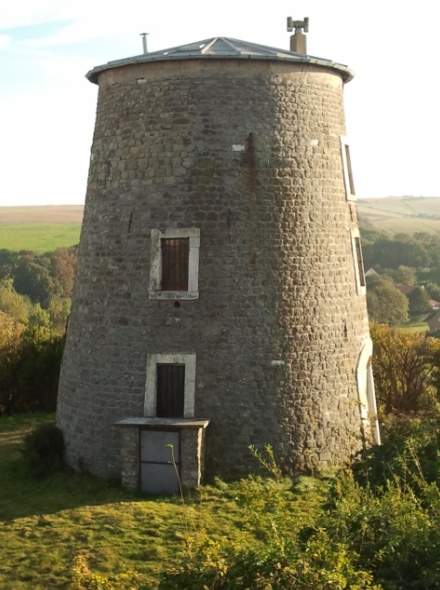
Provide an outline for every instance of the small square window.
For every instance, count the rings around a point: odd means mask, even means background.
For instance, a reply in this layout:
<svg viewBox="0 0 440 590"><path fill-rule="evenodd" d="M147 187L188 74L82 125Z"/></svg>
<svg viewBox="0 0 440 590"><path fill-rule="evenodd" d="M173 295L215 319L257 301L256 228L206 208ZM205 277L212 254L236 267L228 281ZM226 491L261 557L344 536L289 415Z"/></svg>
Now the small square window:
<svg viewBox="0 0 440 590"><path fill-rule="evenodd" d="M166 299L171 300L176 299L189 300L198 299L198 286L199 254L200 240L200 230L196 228L188 229L169 229L162 231L155 229L151 230L151 253L149 295L149 299Z"/></svg>

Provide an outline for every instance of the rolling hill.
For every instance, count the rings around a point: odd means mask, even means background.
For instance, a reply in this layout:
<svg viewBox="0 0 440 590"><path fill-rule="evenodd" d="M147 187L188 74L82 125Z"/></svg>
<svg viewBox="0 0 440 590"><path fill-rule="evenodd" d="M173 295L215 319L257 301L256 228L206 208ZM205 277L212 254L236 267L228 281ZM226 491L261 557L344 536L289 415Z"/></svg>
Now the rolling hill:
<svg viewBox="0 0 440 590"><path fill-rule="evenodd" d="M79 242L80 232L84 208L83 204L54 206L0 207L0 247L18 251L26 249L41 252L51 251L59 247L71 246ZM391 237L399 233L413 234L419 232L440 234L440 198L432 197L394 197L359 199L357 203L360 228L373 229L384 233Z"/></svg>
<svg viewBox="0 0 440 590"><path fill-rule="evenodd" d="M358 215L361 228L373 229L385 233L391 237L398 233L412 234L422 232L440 234L440 198L434 197L406 197L399 197L358 199Z"/></svg>

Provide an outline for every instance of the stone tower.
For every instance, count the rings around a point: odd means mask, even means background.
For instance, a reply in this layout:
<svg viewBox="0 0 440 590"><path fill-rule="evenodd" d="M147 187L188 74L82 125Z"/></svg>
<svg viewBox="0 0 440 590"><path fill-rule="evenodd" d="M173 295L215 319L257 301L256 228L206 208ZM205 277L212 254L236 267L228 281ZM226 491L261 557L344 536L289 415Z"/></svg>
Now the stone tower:
<svg viewBox="0 0 440 590"><path fill-rule="evenodd" d="M216 38L110 63L89 71L87 78L100 87L80 248L80 260L60 381L57 423L64 432L69 464L108 476L121 476L124 485L152 492L174 491L176 485L170 445L184 485L197 485L202 474L236 477L255 469L248 446L271 444L285 473L343 462L365 442L377 439L365 287L353 182L344 118L343 87L353 76L348 68L332 61L227 38Z"/></svg>

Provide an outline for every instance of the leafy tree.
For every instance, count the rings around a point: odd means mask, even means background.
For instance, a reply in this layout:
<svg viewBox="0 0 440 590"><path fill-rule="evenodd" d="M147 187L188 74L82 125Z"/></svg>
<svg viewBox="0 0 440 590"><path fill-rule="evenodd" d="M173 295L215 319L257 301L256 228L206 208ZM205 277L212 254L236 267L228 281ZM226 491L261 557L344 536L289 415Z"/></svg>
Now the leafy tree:
<svg viewBox="0 0 440 590"><path fill-rule="evenodd" d="M383 324L373 324L371 328L371 336L374 344L373 353L373 367L376 390L376 394L380 408L386 415L392 412L405 413L423 410L435 404L435 400L440 399L440 391L435 386L439 370L434 364L440 349L440 341L432 338L426 338L423 333L416 333L398 329L393 329Z"/></svg>
<svg viewBox="0 0 440 590"><path fill-rule="evenodd" d="M31 305L27 327L30 331L38 329L43 329L48 330L51 326L51 320L49 310L43 309L42 308L39 303Z"/></svg>
<svg viewBox="0 0 440 590"><path fill-rule="evenodd" d="M0 249L0 279L9 279L13 277L14 271L18 264L19 258L19 254L16 252L10 251L6 249Z"/></svg>
<svg viewBox="0 0 440 590"><path fill-rule="evenodd" d="M386 275L390 277L396 284L405 285L414 285L417 279L416 274L416 269L407 266L401 265L396 270L392 270L392 269L384 271Z"/></svg>
<svg viewBox="0 0 440 590"><path fill-rule="evenodd" d="M429 295L427 291L421 286L416 286L413 291L410 292L407 297L409 302L409 312L411 316L419 315L428 312Z"/></svg>
<svg viewBox="0 0 440 590"><path fill-rule="evenodd" d="M409 305L408 300L396 287L390 278L373 277L367 279L367 304L369 316L372 321L388 324L392 326L396 326L405 323L408 319L408 309Z"/></svg>
<svg viewBox="0 0 440 590"><path fill-rule="evenodd" d="M39 326L49 327L50 323L48 311L42 309L39 303L33 304L29 297L18 294L13 287L11 279L0 281L0 310L10 315L15 320L20 322L26 326L32 328Z"/></svg>
<svg viewBox="0 0 440 590"><path fill-rule="evenodd" d="M16 390L16 382L18 375L18 371L17 367L20 356L25 327L22 323L18 322L8 314L0 311L0 415L7 413Z"/></svg>
<svg viewBox="0 0 440 590"><path fill-rule="evenodd" d="M3 279L0 283L0 311L8 314L17 321L21 321L24 325L28 322L29 314L32 304L28 298L18 294L13 287L11 279Z"/></svg>
<svg viewBox="0 0 440 590"><path fill-rule="evenodd" d="M53 412L56 408L59 374L64 344L64 338L60 336L53 336L49 330L39 328L25 335L18 365L18 377L16 391L11 409L12 413L35 412Z"/></svg>
<svg viewBox="0 0 440 590"><path fill-rule="evenodd" d="M13 285L15 289L19 294L28 296L34 303L38 303L44 308L48 308L51 298L55 293L55 286L54 281L50 273L49 262L47 259L37 257L30 255L22 257L15 271Z"/></svg>
<svg viewBox="0 0 440 590"><path fill-rule="evenodd" d="M363 248L363 255L366 268L367 267L379 266L383 268L397 269L402 265L415 268L420 268L425 267L430 263L430 258L426 250L424 245L410 239L402 241L398 240L381 239Z"/></svg>
<svg viewBox="0 0 440 590"><path fill-rule="evenodd" d="M49 309L48 311L50 315L50 324L53 331L58 334L64 334L66 327L68 318L70 313L71 305L71 298L53 297L50 303Z"/></svg>
<svg viewBox="0 0 440 590"><path fill-rule="evenodd" d="M76 246L69 248L60 248L56 250L50 255L51 267L51 275L53 278L56 292L59 297L70 298L72 294L77 268L78 256L78 247Z"/></svg>
<svg viewBox="0 0 440 590"><path fill-rule="evenodd" d="M59 372L64 344L64 338L52 334L49 329L40 327L28 329L5 314L0 313L0 415L6 415L29 412L51 412L55 410L58 385Z"/></svg>
<svg viewBox="0 0 440 590"><path fill-rule="evenodd" d="M369 245L373 244L377 241L381 239L387 239L387 235L383 233L376 230L372 224L367 227L362 221L361 233L362 241L362 246L363 248Z"/></svg>
<svg viewBox="0 0 440 590"><path fill-rule="evenodd" d="M427 282L424 286L429 295L430 298L436 301L440 301L440 287L438 284L431 282Z"/></svg>

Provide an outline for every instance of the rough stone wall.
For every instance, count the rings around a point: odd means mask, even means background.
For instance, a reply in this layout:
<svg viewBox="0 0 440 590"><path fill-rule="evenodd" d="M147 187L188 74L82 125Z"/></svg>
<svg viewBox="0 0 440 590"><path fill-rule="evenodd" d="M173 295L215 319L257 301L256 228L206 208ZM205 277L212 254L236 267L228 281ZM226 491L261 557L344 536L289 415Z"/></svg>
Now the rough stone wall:
<svg viewBox="0 0 440 590"><path fill-rule="evenodd" d="M361 424L355 374L357 359L368 334L365 296L357 294L350 232L357 224L355 204L346 201L340 141L345 132L342 80L337 72L324 68L266 61L218 60L191 60L126 66L102 73L80 250L80 261L60 382L58 423L65 433L69 461L99 474L118 475L120 470L120 431L112 424L126 417L143 415L146 353L197 353L195 416L212 420L206 432L206 473L229 477L243 474L254 468L248 446L270 443L286 472L343 461L360 446ZM151 228L200 228L199 300L182 302L148 300Z"/></svg>
<svg viewBox="0 0 440 590"><path fill-rule="evenodd" d="M139 428L133 426L129 427L120 428L121 434L121 442L120 446L121 460L121 482L124 487L130 490L135 491L139 489L139 477L140 473L139 458Z"/></svg>

